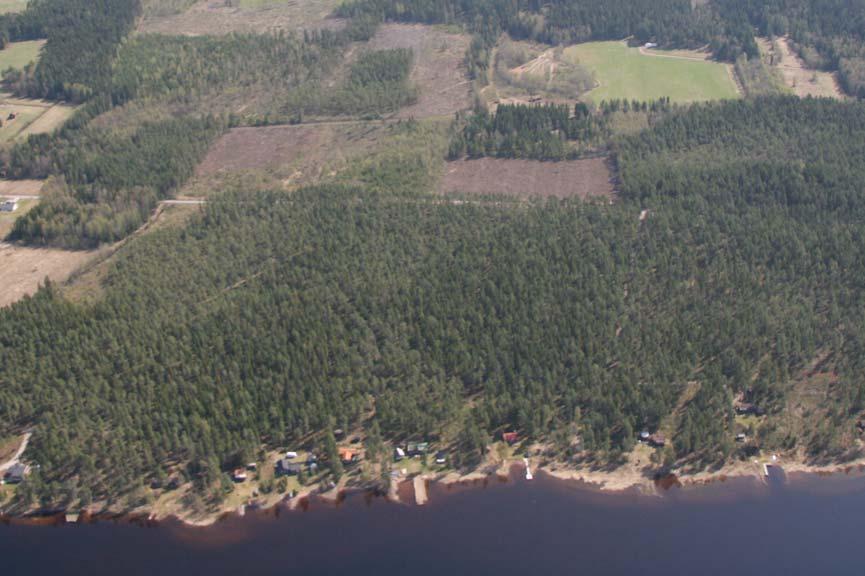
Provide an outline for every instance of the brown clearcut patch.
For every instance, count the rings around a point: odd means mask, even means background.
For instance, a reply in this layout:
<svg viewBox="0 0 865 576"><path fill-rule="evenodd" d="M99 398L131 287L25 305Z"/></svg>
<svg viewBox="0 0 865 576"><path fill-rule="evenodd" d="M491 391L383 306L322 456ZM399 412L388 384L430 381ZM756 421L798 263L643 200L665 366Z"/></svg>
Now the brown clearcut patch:
<svg viewBox="0 0 865 576"><path fill-rule="evenodd" d="M152 33L195 36L202 35L223 35L233 33L260 33L296 30L338 29L344 26L344 20L330 17L332 13L339 3L338 0L278 0L249 3L247 7L234 7L223 1L215 0L200 0L187 10L181 13L164 16L152 16L143 19L139 27L140 33Z"/></svg>
<svg viewBox="0 0 865 576"><path fill-rule="evenodd" d="M585 198L594 197L604 197L612 199L614 192L613 178L605 158L598 158L553 162L546 162L531 160L482 158L470 160L459 160L446 163L440 191L445 194L460 193L475 195L490 195L495 194L518 197L556 197L560 198L575 197Z"/></svg>
<svg viewBox="0 0 865 576"><path fill-rule="evenodd" d="M467 35L450 33L434 27L423 25L386 24L381 26L367 45L367 49L378 50L401 48L411 49L414 54L414 65L410 80L418 87L418 102L402 109L396 114L397 118L448 116L471 106L471 82L468 77L464 59L470 40Z"/></svg>
<svg viewBox="0 0 865 576"><path fill-rule="evenodd" d="M78 268L86 262L97 255L97 251L73 251L49 248L36 248L20 246L7 243L0 243L0 303L0 308L10 305L27 295L32 295L46 278L57 283L63 282Z"/></svg>

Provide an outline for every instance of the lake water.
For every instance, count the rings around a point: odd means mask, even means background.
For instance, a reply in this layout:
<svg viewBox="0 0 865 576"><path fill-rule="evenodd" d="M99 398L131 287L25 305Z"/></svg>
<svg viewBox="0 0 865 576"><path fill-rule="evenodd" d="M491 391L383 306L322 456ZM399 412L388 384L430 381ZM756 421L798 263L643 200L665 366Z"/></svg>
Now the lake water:
<svg viewBox="0 0 865 576"><path fill-rule="evenodd" d="M474 488L431 487L429 505L421 507L394 504L361 494L349 496L339 507L312 502L306 512L258 513L226 520L211 528L195 529L169 523L148 527L109 522L52 527L0 526L0 574L55 575L251 575L326 574L439 576L443 574L551 574L728 575L733 574L824 575L865 575L865 477L811 478L787 484L775 478L767 487L744 479L693 489L672 489L660 497L625 494L609 495L542 477L504 483L494 479Z"/></svg>

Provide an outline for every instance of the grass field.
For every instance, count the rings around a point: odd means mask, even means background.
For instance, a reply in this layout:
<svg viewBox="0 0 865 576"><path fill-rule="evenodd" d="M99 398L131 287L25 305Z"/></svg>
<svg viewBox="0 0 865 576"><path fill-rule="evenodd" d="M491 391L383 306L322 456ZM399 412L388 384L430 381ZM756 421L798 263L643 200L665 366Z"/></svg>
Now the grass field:
<svg viewBox="0 0 865 576"><path fill-rule="evenodd" d="M27 6L28 0L0 0L0 14L16 12L20 12L24 10Z"/></svg>
<svg viewBox="0 0 865 576"><path fill-rule="evenodd" d="M40 100L19 99L0 94L0 143L22 138L32 134L45 133L51 132L60 126L71 116L75 109L74 107L61 104L54 104ZM9 118L10 114L15 114L14 120Z"/></svg>
<svg viewBox="0 0 865 576"><path fill-rule="evenodd" d="M37 60L40 51L45 42L44 40L29 41L10 43L6 48L0 51L0 70L5 70L11 68L19 69L23 68L28 64Z"/></svg>
<svg viewBox="0 0 865 576"><path fill-rule="evenodd" d="M668 97L675 102L689 102L738 97L738 91L730 70L725 64L673 55L666 56L661 52L656 52L652 55L642 54L639 49L628 47L624 42L613 41L579 44L565 49L565 58L594 70L599 86L586 94L586 98L595 102L612 99L649 100Z"/></svg>

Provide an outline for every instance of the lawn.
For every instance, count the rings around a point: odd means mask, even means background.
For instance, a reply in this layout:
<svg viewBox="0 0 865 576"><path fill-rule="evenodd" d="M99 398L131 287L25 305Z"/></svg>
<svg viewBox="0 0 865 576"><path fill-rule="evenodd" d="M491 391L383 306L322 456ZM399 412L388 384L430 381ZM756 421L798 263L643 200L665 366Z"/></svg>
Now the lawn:
<svg viewBox="0 0 865 576"><path fill-rule="evenodd" d="M739 97L737 88L726 65L716 62L665 56L658 52L654 55L644 55L636 48L628 47L623 41L609 41L574 45L565 50L565 58L593 70L599 85L584 96L595 102L614 99L624 99L646 101L668 96L673 102L690 102Z"/></svg>
<svg viewBox="0 0 865 576"><path fill-rule="evenodd" d="M40 50L46 41L43 40L30 41L10 43L6 48L0 51L0 71L10 68L22 69L28 64L37 60Z"/></svg>

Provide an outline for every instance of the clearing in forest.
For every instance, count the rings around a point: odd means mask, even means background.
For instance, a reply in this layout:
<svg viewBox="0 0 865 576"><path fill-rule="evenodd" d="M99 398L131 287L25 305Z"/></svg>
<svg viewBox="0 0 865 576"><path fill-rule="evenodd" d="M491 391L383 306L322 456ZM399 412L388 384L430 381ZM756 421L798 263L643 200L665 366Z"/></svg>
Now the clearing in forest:
<svg viewBox="0 0 865 576"><path fill-rule="evenodd" d="M488 85L480 92L490 110L494 111L499 104L517 104L552 103L573 105L581 95L593 89L597 84L592 72L583 66L576 65L563 57L564 53L563 48L512 40L504 38L493 51L492 64L488 72Z"/></svg>
<svg viewBox="0 0 865 576"><path fill-rule="evenodd" d="M45 40L36 40L32 41L14 42L7 45L4 49L0 50L0 70L5 70L9 68L22 69L28 64L37 60L40 52L45 43ZM0 8L0 13L2 13L2 8Z"/></svg>
<svg viewBox="0 0 865 576"><path fill-rule="evenodd" d="M585 43L572 46L565 50L565 58L594 72L599 86L585 95L586 99L598 102L605 100L620 99L647 101L668 97L674 102L689 102L736 98L739 94L729 65L702 59L698 56L679 53L666 54L662 51L643 52L638 48L629 47L623 40Z"/></svg>
<svg viewBox="0 0 865 576"><path fill-rule="evenodd" d="M787 37L782 37L771 41L767 39L758 39L758 44L765 58L782 73L785 84L798 96L829 97L843 100L844 96L839 85L837 74L808 68L801 58L793 50Z"/></svg>
<svg viewBox="0 0 865 576"><path fill-rule="evenodd" d="M26 7L29 1L30 0L0 0L0 14L10 13L17 12L22 12Z"/></svg>
<svg viewBox="0 0 865 576"><path fill-rule="evenodd" d="M147 16L142 21L138 31L145 33L156 33L178 35L215 35L235 33L260 33L284 30L338 29L344 25L344 20L329 17L338 4L338 0L198 0L187 10L174 14Z"/></svg>
<svg viewBox="0 0 865 576"><path fill-rule="evenodd" d="M46 278L58 283L65 281L74 271L97 254L97 251L73 251L49 248L26 247L0 242L0 268L3 272L0 276L0 308L7 306L36 291Z"/></svg>
<svg viewBox="0 0 865 576"><path fill-rule="evenodd" d="M21 99L0 95L0 142L6 142L33 134L45 133L50 132L61 126L75 111L74 107L42 100L28 99Z"/></svg>
<svg viewBox="0 0 865 576"><path fill-rule="evenodd" d="M612 198L614 194L613 177L604 158L596 158L554 162L514 159L481 158L483 159L459 160L446 163L440 190L444 194L501 195L524 198L533 197L599 197Z"/></svg>
<svg viewBox="0 0 865 576"><path fill-rule="evenodd" d="M214 185L239 174L258 179L271 184L275 181L287 187L293 187L316 182L325 177L333 175L346 164L346 159L368 151L386 136L387 122L345 121L313 124L234 128L215 142L196 171L196 175L192 182L185 187L185 193L192 195L206 194L207 190L216 189Z"/></svg>
<svg viewBox="0 0 865 576"><path fill-rule="evenodd" d="M467 35L452 33L437 27L422 25L386 24L381 26L366 46L369 50L381 50L401 48L413 50L414 64L410 80L419 90L417 103L402 109L395 115L399 118L423 118L441 116L450 116L471 106L471 87L464 61L470 39Z"/></svg>

